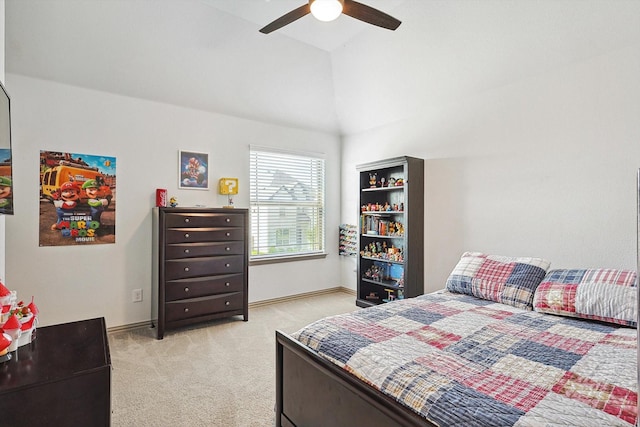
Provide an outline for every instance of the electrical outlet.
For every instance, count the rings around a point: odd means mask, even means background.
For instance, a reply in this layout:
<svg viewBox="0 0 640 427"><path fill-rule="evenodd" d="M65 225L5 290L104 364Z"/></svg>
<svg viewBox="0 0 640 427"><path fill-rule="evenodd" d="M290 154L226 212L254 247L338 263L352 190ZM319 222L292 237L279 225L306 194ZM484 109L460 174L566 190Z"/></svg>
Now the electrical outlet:
<svg viewBox="0 0 640 427"><path fill-rule="evenodd" d="M133 290L132 291L132 302L140 302L143 300L143 296L142 289L135 289Z"/></svg>

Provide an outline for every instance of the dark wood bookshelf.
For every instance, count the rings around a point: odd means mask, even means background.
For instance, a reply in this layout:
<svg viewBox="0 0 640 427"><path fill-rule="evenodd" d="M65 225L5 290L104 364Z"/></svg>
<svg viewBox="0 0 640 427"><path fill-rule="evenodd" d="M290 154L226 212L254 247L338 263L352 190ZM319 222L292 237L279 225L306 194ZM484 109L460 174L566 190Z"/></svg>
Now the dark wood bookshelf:
<svg viewBox="0 0 640 427"><path fill-rule="evenodd" d="M410 298L424 293L424 159L405 156L364 164L357 166L359 177L359 249L357 271L358 280L356 304L361 307L367 307L397 299Z"/></svg>

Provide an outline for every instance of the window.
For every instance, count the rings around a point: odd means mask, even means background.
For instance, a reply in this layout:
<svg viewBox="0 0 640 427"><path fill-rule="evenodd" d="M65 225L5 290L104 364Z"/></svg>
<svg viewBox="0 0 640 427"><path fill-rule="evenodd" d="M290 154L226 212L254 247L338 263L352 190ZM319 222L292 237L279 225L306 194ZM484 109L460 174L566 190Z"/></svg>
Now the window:
<svg viewBox="0 0 640 427"><path fill-rule="evenodd" d="M324 159L312 155L275 151L268 149L257 149L252 147L250 151L250 194L251 228L250 256L252 261L265 260L287 260L292 257L316 255L324 255L325 243L324 210Z"/></svg>

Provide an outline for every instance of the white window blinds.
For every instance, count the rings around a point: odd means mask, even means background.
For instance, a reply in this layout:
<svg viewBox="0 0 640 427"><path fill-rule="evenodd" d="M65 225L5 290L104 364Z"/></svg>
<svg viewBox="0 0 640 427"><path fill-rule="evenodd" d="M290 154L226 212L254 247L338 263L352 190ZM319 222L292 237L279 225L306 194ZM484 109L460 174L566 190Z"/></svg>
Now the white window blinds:
<svg viewBox="0 0 640 427"><path fill-rule="evenodd" d="M324 159L303 154L296 154L256 149L251 147L250 155L251 259L255 260L271 258L281 258L304 255L323 254L325 249L324 204L324 166Z"/></svg>

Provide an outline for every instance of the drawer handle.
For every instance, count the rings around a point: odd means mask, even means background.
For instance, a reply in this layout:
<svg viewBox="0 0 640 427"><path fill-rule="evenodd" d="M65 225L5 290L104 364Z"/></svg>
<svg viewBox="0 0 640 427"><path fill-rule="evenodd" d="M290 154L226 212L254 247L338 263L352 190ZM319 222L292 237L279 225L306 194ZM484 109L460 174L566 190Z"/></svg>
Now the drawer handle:
<svg viewBox="0 0 640 427"><path fill-rule="evenodd" d="M231 286L230 285L230 282L226 282L225 285L227 287Z"/></svg>
<svg viewBox="0 0 640 427"><path fill-rule="evenodd" d="M226 263L225 266L226 267L230 267L230 263Z"/></svg>
<svg viewBox="0 0 640 427"><path fill-rule="evenodd" d="M189 308L185 308L184 311L186 313L190 312L189 311Z"/></svg>
<svg viewBox="0 0 640 427"><path fill-rule="evenodd" d="M227 232L225 233L228 238L231 234L230 232L229 232Z"/></svg>
<svg viewBox="0 0 640 427"><path fill-rule="evenodd" d="M230 303L229 301L225 301L225 305L227 306L231 304Z"/></svg>
<svg viewBox="0 0 640 427"><path fill-rule="evenodd" d="M226 247L225 249L226 251L230 251L230 247Z"/></svg>
<svg viewBox="0 0 640 427"><path fill-rule="evenodd" d="M228 223L231 221L230 218L226 218L225 221Z"/></svg>
<svg viewBox="0 0 640 427"><path fill-rule="evenodd" d="M190 221L190 219L189 218L185 218L184 222L187 223L191 222Z"/></svg>
<svg viewBox="0 0 640 427"><path fill-rule="evenodd" d="M185 233L184 237L187 238L191 237L190 236L189 233Z"/></svg>
<svg viewBox="0 0 640 427"><path fill-rule="evenodd" d="M184 270L185 272L189 272L190 271L189 267L185 267Z"/></svg>
<svg viewBox="0 0 640 427"><path fill-rule="evenodd" d="M189 288L187 287L185 287L184 290L185 292L189 292Z"/></svg>

